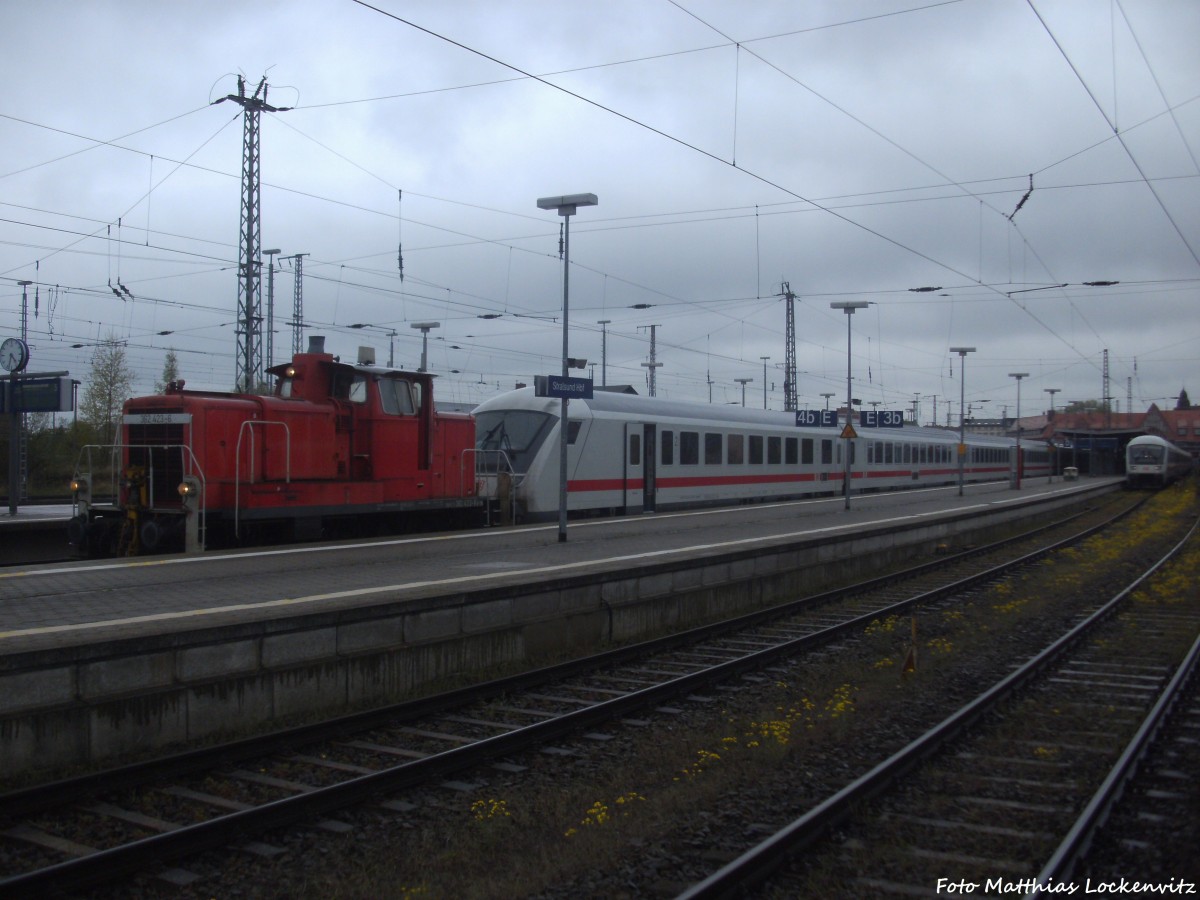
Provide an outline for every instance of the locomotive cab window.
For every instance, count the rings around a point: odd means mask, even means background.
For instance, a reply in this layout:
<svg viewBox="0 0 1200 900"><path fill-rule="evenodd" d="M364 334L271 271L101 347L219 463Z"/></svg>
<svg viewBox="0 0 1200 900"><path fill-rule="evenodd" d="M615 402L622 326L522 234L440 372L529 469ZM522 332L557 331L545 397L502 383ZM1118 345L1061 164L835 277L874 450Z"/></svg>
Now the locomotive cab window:
<svg viewBox="0 0 1200 900"><path fill-rule="evenodd" d="M332 395L335 399L348 400L355 403L366 403L367 397L366 376L361 373L340 370L335 373L332 380L331 391Z"/></svg>
<svg viewBox="0 0 1200 900"><path fill-rule="evenodd" d="M393 378L382 378L378 381L381 401L384 412L390 415L403 415L410 416L415 414L416 408L413 397L411 383L405 380Z"/></svg>

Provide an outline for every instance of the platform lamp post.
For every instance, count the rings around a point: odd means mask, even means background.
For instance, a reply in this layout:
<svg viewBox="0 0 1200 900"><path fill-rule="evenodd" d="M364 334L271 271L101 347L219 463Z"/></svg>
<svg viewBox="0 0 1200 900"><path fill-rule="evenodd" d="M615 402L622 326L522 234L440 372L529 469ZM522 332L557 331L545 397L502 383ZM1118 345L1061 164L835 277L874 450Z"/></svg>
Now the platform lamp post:
<svg viewBox="0 0 1200 900"><path fill-rule="evenodd" d="M741 385L741 390L742 394L741 401L742 408L745 408L746 384L752 382L754 378L735 378L734 380Z"/></svg>
<svg viewBox="0 0 1200 900"><path fill-rule="evenodd" d="M832 392L822 392L821 396L825 398L825 410L829 410L829 399L836 395Z"/></svg>
<svg viewBox="0 0 1200 900"><path fill-rule="evenodd" d="M958 457L958 496L964 496L964 471L966 451L965 437L965 358L968 353L975 352L976 348L972 347L951 347L950 351L960 355L960 441L957 449Z"/></svg>
<svg viewBox="0 0 1200 900"><path fill-rule="evenodd" d="M592 192L539 198L536 203L539 209L556 211L564 220L563 261L563 325L562 348L562 375L564 379L569 376L568 337L569 295L569 246L570 218L582 206L597 206L598 197ZM567 541L567 512L568 398L563 394L560 407L559 476L559 513L558 542Z"/></svg>
<svg viewBox="0 0 1200 900"><path fill-rule="evenodd" d="M767 388L767 361L771 358L768 356L759 356L763 363L763 408L765 411L768 407Z"/></svg>
<svg viewBox="0 0 1200 900"><path fill-rule="evenodd" d="M1053 444L1053 436L1056 429L1056 423L1054 422L1055 412L1054 395L1062 390L1058 388L1045 388L1044 391L1050 394L1050 410L1049 419L1051 423L1051 429L1050 433L1051 439L1051 445L1054 452L1051 460L1050 473L1048 479L1048 483L1052 483L1054 466L1057 461L1057 450Z"/></svg>
<svg viewBox="0 0 1200 900"><path fill-rule="evenodd" d="M845 510L850 510L851 453L853 432L852 423L852 388L851 365L851 320L855 311L869 306L868 301L837 301L830 304L831 308L843 310L846 316L847 326L847 382L846 423L843 433L845 439L843 496Z"/></svg>
<svg viewBox="0 0 1200 900"><path fill-rule="evenodd" d="M420 322L411 324L411 328L420 330L422 333L422 349L420 365L418 372L427 372L427 343L429 330L440 327L440 322Z"/></svg>
<svg viewBox="0 0 1200 900"><path fill-rule="evenodd" d="M1021 412L1020 408L1021 388L1021 380L1029 375L1029 373L1009 373L1009 376L1017 379L1017 395L1016 418L1017 433L1016 444L1016 457L1012 482L1013 489L1020 490L1022 465L1021 461Z"/></svg>

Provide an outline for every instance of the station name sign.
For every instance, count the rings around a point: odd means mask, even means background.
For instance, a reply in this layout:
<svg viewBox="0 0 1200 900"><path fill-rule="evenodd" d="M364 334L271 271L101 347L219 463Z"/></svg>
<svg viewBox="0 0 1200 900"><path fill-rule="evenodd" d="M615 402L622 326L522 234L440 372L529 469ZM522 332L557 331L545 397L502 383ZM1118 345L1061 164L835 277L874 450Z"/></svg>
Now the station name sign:
<svg viewBox="0 0 1200 900"><path fill-rule="evenodd" d="M535 396L572 399L591 399L593 395L593 379L554 375L540 375L534 377Z"/></svg>

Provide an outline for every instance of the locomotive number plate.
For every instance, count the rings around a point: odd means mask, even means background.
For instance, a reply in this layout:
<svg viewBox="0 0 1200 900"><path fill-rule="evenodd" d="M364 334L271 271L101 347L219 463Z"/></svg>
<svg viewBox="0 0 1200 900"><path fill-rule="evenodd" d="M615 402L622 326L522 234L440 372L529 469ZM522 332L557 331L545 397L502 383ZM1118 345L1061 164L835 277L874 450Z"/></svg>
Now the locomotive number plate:
<svg viewBox="0 0 1200 900"><path fill-rule="evenodd" d="M123 423L127 425L170 425L175 424L190 425L192 420L191 414L185 413L143 413L141 414L128 414L123 417Z"/></svg>

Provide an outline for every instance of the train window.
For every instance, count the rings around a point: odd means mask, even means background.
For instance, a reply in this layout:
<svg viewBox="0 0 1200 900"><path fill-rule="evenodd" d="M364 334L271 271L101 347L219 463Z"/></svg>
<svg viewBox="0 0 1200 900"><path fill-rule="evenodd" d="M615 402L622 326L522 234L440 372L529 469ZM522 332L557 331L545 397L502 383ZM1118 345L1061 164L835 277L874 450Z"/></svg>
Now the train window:
<svg viewBox="0 0 1200 900"><path fill-rule="evenodd" d="M750 435L748 441L748 463L755 465L759 465L763 463L763 437L760 435Z"/></svg>
<svg viewBox="0 0 1200 900"><path fill-rule="evenodd" d="M833 461L833 442L827 439L821 440L821 464L831 464Z"/></svg>
<svg viewBox="0 0 1200 900"><path fill-rule="evenodd" d="M360 373L355 373L352 380L349 390L348 398L351 402L361 404L366 402L368 394L366 376Z"/></svg>
<svg viewBox="0 0 1200 900"><path fill-rule="evenodd" d="M629 434L629 455L628 460L630 466L640 466L641 462L641 435L636 433Z"/></svg>
<svg viewBox="0 0 1200 900"><path fill-rule="evenodd" d="M505 410L479 413L476 417L476 446L481 451L488 451L484 455L490 466L499 464L498 454L502 453L515 472L526 472L557 419L547 414L514 410Z"/></svg>
<svg viewBox="0 0 1200 900"><path fill-rule="evenodd" d="M729 434L727 437L727 448L726 457L728 465L740 465L744 463L744 435L738 434Z"/></svg>
<svg viewBox="0 0 1200 900"><path fill-rule="evenodd" d="M798 461L798 439L793 437L785 438L785 465L796 465Z"/></svg>
<svg viewBox="0 0 1200 900"><path fill-rule="evenodd" d="M779 436L769 436L767 443L767 462L771 465L779 465L782 461L782 438Z"/></svg>
<svg viewBox="0 0 1200 900"><path fill-rule="evenodd" d="M679 455L681 465L697 465L699 462L699 434L696 432L681 432L679 438L680 442Z"/></svg>
<svg viewBox="0 0 1200 900"><path fill-rule="evenodd" d="M662 431L660 434L661 456L661 465L672 465L674 462L674 435L673 431Z"/></svg>
<svg viewBox="0 0 1200 900"><path fill-rule="evenodd" d="M722 461L722 435L718 433L705 433L704 438L704 461L706 465L720 465Z"/></svg>
<svg viewBox="0 0 1200 900"><path fill-rule="evenodd" d="M575 444L577 438L582 426L582 420L568 420L567 443L571 445Z"/></svg>
<svg viewBox="0 0 1200 900"><path fill-rule="evenodd" d="M394 378L381 378L379 384L381 402L385 413L392 415L413 415L415 411L410 382Z"/></svg>
<svg viewBox="0 0 1200 900"><path fill-rule="evenodd" d="M1129 452L1129 462L1135 464L1154 464L1161 463L1163 456L1163 449L1158 446L1136 446Z"/></svg>
<svg viewBox="0 0 1200 900"><path fill-rule="evenodd" d="M894 462L894 445L890 442L886 442L884 446L884 461L889 464Z"/></svg>
<svg viewBox="0 0 1200 900"><path fill-rule="evenodd" d="M811 465L814 461L814 440L810 438L803 438L801 442L801 463L805 465Z"/></svg>
<svg viewBox="0 0 1200 900"><path fill-rule="evenodd" d="M286 399L292 397L293 379L284 377L279 379L276 390L276 395Z"/></svg>

